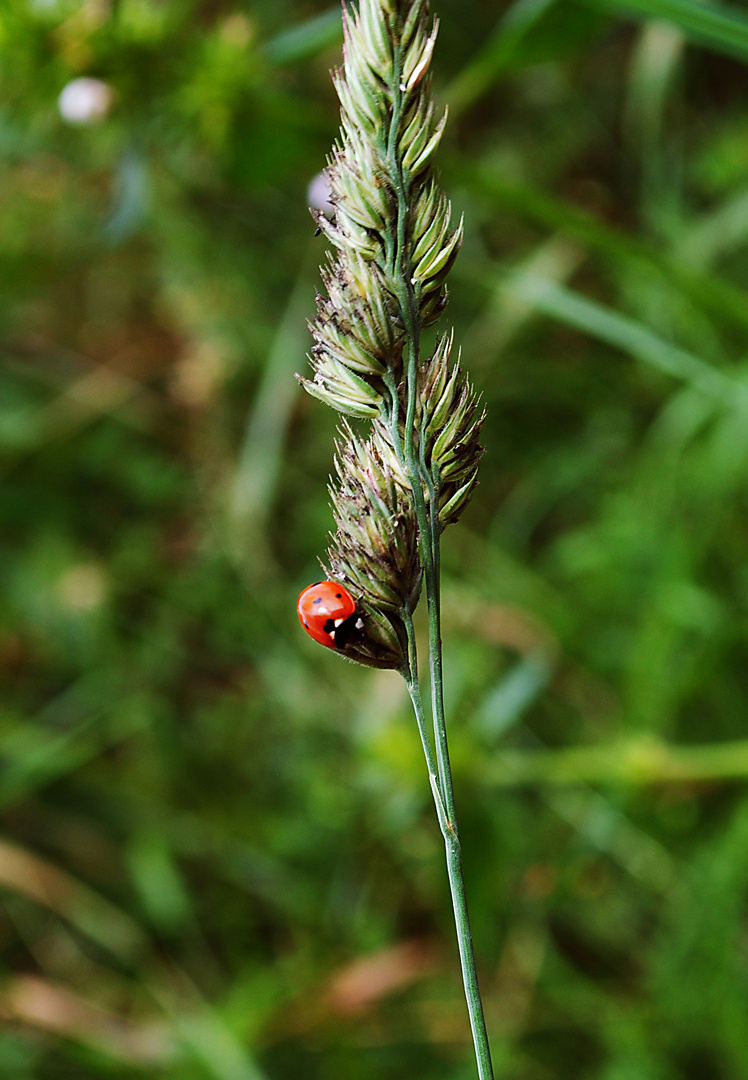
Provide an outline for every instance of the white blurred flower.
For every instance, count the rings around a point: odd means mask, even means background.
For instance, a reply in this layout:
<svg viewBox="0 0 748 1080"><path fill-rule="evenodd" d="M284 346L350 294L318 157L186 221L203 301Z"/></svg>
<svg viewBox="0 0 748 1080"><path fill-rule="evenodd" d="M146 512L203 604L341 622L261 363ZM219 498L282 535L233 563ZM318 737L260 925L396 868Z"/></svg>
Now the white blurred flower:
<svg viewBox="0 0 748 1080"><path fill-rule="evenodd" d="M73 80L64 87L58 98L58 108L63 119L74 125L85 125L95 123L104 118L111 107L113 96L111 87L106 83L98 79L89 77L81 77Z"/></svg>
<svg viewBox="0 0 748 1080"><path fill-rule="evenodd" d="M328 217L332 216L333 208L329 200L330 190L330 182L326 170L317 174L310 183L307 192L307 204L311 207L320 210Z"/></svg>

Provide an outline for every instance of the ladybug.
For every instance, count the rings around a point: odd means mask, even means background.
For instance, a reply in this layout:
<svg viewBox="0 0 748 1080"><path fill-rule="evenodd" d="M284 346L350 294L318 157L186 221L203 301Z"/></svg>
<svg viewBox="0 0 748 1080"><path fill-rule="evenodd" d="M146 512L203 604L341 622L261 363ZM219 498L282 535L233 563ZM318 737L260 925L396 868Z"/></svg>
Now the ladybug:
<svg viewBox="0 0 748 1080"><path fill-rule="evenodd" d="M363 620L357 611L355 601L343 585L333 581L321 581L306 587L299 596L297 609L300 621L310 636L316 641L329 648L342 649L361 636L363 629Z"/></svg>

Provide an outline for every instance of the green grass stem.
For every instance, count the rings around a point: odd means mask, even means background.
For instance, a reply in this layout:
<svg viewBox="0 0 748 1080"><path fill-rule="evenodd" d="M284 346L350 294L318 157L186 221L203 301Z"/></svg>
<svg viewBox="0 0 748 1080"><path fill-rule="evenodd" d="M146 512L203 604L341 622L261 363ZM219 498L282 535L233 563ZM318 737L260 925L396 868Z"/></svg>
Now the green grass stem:
<svg viewBox="0 0 748 1080"><path fill-rule="evenodd" d="M479 1076L480 1080L493 1080L493 1070L475 961L465 890L450 763L443 696L439 577L440 571L438 484L426 470L419 455L415 422L421 324L406 242L410 205L409 184L396 151L402 108L400 52L396 49L393 76L393 110L388 141L390 166L397 196L396 248L394 274L407 339L407 394L404 448L405 469L411 485L420 538L429 620L429 661L433 714L436 768L426 729L417 673L417 659L411 616L406 614L409 638L409 674L406 678L427 762L438 820L444 839L448 874L465 992ZM430 514L426 505L426 491L430 494Z"/></svg>

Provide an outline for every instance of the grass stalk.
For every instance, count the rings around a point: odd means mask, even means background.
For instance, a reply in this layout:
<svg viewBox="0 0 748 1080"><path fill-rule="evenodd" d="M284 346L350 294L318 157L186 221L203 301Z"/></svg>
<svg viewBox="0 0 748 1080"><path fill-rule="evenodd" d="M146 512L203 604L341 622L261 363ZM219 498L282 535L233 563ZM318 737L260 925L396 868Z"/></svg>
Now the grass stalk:
<svg viewBox="0 0 748 1080"><path fill-rule="evenodd" d="M493 1080L493 1070L475 961L465 888L448 744L443 689L440 596L440 554L439 479L429 472L417 447L422 442L415 426L420 349L421 321L413 285L406 232L411 203L407 180L396 147L402 107L400 86L402 82L400 49L394 49L393 109L388 144L388 151L397 200L396 229L397 242L393 273L406 335L407 355L406 381L407 395L404 441L405 470L412 489L415 514L417 520L428 610L429 632L429 665L434 734L435 758L427 732L418 676L416 644L410 612L403 612L409 643L408 667L405 676L414 709L428 769L437 816L444 840L448 875L465 993L480 1080Z"/></svg>
<svg viewBox="0 0 748 1080"><path fill-rule="evenodd" d="M443 747L437 763L429 736L417 672L417 656L412 617L405 612L404 619L408 632L409 650L408 665L402 670L411 699L425 756L437 817L444 841L449 884L453 908L463 982L479 1076L480 1080L493 1080L494 1075L474 954L462 865L462 857L453 798L441 680L441 653L440 642L434 650L434 631L438 636L438 591L435 605L429 603L431 671L435 721L440 737L436 744ZM439 672L439 683L434 682L434 668ZM449 792L449 805L442 794L444 790Z"/></svg>
<svg viewBox="0 0 748 1080"><path fill-rule="evenodd" d="M444 709L440 620L440 534L445 525L457 519L469 499L482 451L478 439L483 415L458 363L450 363L452 336L444 333L425 362L421 356L422 330L436 322L447 303L444 281L462 241L462 225L450 231L450 205L434 179L431 163L445 121L436 121L427 72L437 31L424 0L395 4L382 0L362 0L355 14L344 8L344 66L335 76L342 107L342 135L329 166L333 219L316 216L319 229L327 234L339 254L324 276L329 298L319 298L312 356L313 380L301 379L309 392L345 414L371 420L370 438L364 443L346 426L336 465L340 481L333 493L337 530L329 553L331 577L355 604L355 627L340 619L339 629L317 631L358 662L398 669L405 678L412 700L445 849L464 985L480 1080L494 1080L473 951L462 868ZM412 616L424 582L427 599L433 740L425 721Z"/></svg>

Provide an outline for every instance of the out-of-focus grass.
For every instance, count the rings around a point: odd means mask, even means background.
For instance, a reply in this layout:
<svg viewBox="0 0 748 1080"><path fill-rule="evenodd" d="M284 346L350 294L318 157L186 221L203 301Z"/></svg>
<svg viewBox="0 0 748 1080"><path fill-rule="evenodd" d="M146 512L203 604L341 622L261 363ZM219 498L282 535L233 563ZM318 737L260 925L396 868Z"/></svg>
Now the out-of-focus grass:
<svg viewBox="0 0 748 1080"><path fill-rule="evenodd" d="M328 72L340 53L339 20L329 3L15 0L0 7L0 948L0 1075L9 1080L122 1077L186 1080L464 1079L473 1075L441 853L414 727L397 676L352 668L303 638L293 610L298 589L314 578L331 521L325 498L335 421L297 389L323 249L306 210L306 190L334 141L338 114ZM748 617L748 426L746 422L748 113L745 101L746 16L741 7L682 0L519 0L505 5L441 0L435 92L455 106L441 156L443 183L466 218L467 238L452 279L450 312L467 366L489 409L481 487L462 524L447 535L444 554L448 701L475 939L499 1076L513 1080L730 1080L748 1074L746 932ZM114 91L109 115L90 127L65 124L56 105L61 88L81 74L104 79Z"/></svg>

